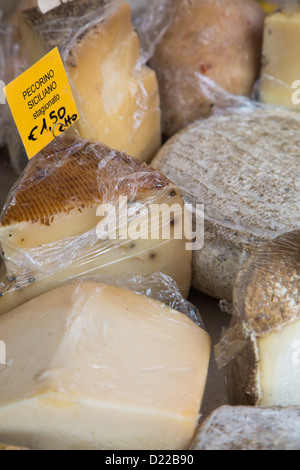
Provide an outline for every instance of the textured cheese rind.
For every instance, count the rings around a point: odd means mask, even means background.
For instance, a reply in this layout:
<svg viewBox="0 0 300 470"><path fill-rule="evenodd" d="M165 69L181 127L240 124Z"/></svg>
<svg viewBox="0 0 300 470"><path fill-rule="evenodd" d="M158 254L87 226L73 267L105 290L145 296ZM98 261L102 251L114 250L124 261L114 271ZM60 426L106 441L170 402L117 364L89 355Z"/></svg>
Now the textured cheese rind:
<svg viewBox="0 0 300 470"><path fill-rule="evenodd" d="M171 136L197 119L210 116L215 109L221 109L234 106L238 101L236 96L250 96L254 85L259 75L263 26L265 14L262 9L254 0L201 0L190 0L186 2L179 0L174 0L170 2L165 2L162 8L170 8L170 12L167 16L166 32L157 45L153 57L150 62L151 67L156 71L160 89L161 101L163 130L166 135ZM153 17L154 26L157 20Z"/></svg>
<svg viewBox="0 0 300 470"><path fill-rule="evenodd" d="M213 412L201 425L191 448L193 450L300 450L299 436L300 432L300 408L266 408L234 407L224 406Z"/></svg>
<svg viewBox="0 0 300 470"><path fill-rule="evenodd" d="M20 14L20 29L30 63L34 63L52 49L57 46L62 54L72 86L74 96L80 116L78 131L82 137L97 142L103 142L110 147L118 149L144 161L149 161L161 145L160 104L157 79L154 71L144 65L140 57L139 39L131 24L131 12L128 4L118 0L111 1L101 0L75 0L43 15L37 9L27 10Z"/></svg>
<svg viewBox="0 0 300 470"><path fill-rule="evenodd" d="M259 245L300 226L299 216L300 196L299 137L300 120L297 113L274 108L250 107L197 122L170 139L155 157L152 166L161 171L179 187L186 202L192 204L205 204L205 238L204 249L193 252L193 286L214 297L231 301L234 280L245 260Z"/></svg>
<svg viewBox="0 0 300 470"><path fill-rule="evenodd" d="M138 160L100 144L96 145L83 140L64 137L55 141L30 161L24 173L11 192L0 219L0 239L6 271L6 275L1 278L0 312L5 313L31 298L57 286L69 279L90 275L121 279L138 275L147 276L160 272L174 279L184 296L188 295L191 277L191 252L186 250L186 232L182 231L183 236L176 240L176 228L185 222L183 200L178 188L163 175ZM98 207L106 203L116 209L117 220L108 235L115 237L102 240L98 238L97 229L102 219L97 214ZM167 208L175 204L175 213L171 212L165 219L159 218L158 235L153 237L150 230L158 226L151 223L151 218L138 210L150 209L153 204L165 204ZM135 212L127 218L118 212L119 197L127 197L128 209ZM126 231L135 222L145 239L137 238ZM118 232L114 235L113 228L120 229L126 228L125 237L118 239ZM169 229L170 237L166 238L162 229Z"/></svg>
<svg viewBox="0 0 300 470"><path fill-rule="evenodd" d="M235 355L228 368L228 386L230 394L230 402L235 405L282 406L300 406L300 386L299 359L300 329L300 230L284 235L273 241L264 245L247 260L237 278L233 296L233 318L231 324L230 344L226 342L227 331L223 340L224 348L229 360L235 343L243 341L246 346Z"/></svg>
<svg viewBox="0 0 300 470"><path fill-rule="evenodd" d="M298 57L298 45L300 38L300 12L277 11L266 18L265 24L263 46L263 54L261 75L260 82L260 101L273 104L281 105L296 111L299 110L299 104L293 103L293 95L296 90L292 86L295 81L299 80L300 73L300 69Z"/></svg>
<svg viewBox="0 0 300 470"><path fill-rule="evenodd" d="M7 346L7 367L0 370L0 437L35 450L110 449L185 449L189 446L196 428L206 380L210 351L210 337L186 316L156 301L120 288L92 282L83 282L72 285L66 285L35 299L0 318L1 337Z"/></svg>

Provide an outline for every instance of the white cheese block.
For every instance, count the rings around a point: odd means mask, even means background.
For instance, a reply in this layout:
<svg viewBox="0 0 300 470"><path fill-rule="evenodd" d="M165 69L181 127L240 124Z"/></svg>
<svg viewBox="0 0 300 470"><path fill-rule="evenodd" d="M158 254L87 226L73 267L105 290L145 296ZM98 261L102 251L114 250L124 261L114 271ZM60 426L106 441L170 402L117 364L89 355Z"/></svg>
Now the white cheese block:
<svg viewBox="0 0 300 470"><path fill-rule="evenodd" d="M235 279L244 261L260 245L288 231L300 228L299 210L300 204L300 187L299 142L300 120L299 114L269 106L249 106L249 107L197 122L170 139L155 157L152 165L167 176L181 189L185 202L195 205L204 203L205 217L205 242L202 250L195 250L193 254L193 286L207 294L219 299L232 300L232 290Z"/></svg>
<svg viewBox="0 0 300 470"><path fill-rule="evenodd" d="M210 351L210 337L186 316L156 301L120 288L91 282L82 282L77 284L64 286L35 299L0 318L1 337L7 346L7 367L0 368L0 440L10 441L33 450L110 450L185 449L189 447L197 426L201 403L206 381Z"/></svg>
<svg viewBox="0 0 300 470"><path fill-rule="evenodd" d="M246 261L235 283L233 299L233 316L230 329L226 333L216 351L222 351L228 354L228 361L235 347L238 347L228 367L227 379L230 399L230 403L234 405L252 405L265 407L276 406L300 406L300 230L283 235L274 241L264 245Z"/></svg>
<svg viewBox="0 0 300 470"><path fill-rule="evenodd" d="M100 275L104 278L121 279L138 275L147 276L160 272L174 279L184 296L188 295L191 279L191 251L186 250L186 232L184 225L190 227L190 220L185 215L183 200L178 188L163 175L136 159L110 149L102 144L94 145L82 140L64 137L55 141L55 147L51 144L30 162L6 202L0 221L0 236L6 272L0 283L0 313L5 313L28 300L73 278L86 275ZM156 221L152 216L155 212L154 205L163 205L171 211ZM107 210L111 216L115 214L115 220L108 226ZM181 232L177 238L177 229Z"/></svg>
<svg viewBox="0 0 300 470"><path fill-rule="evenodd" d="M118 0L75 0L50 11L44 15L36 8L20 12L20 30L30 63L34 63L52 49L57 46L61 52L71 83L80 118L78 125L78 131L82 137L97 142L102 142L111 147L125 152L144 161L149 161L161 145L161 118L158 85L155 72L143 64L140 55L140 46L138 37L132 26L130 5Z"/></svg>
<svg viewBox="0 0 300 470"><path fill-rule="evenodd" d="M292 451L296 450L300 450L300 443L299 439L300 431L300 408L266 408L234 407L224 406L214 411L201 425L192 446L192 450L288 450Z"/></svg>
<svg viewBox="0 0 300 470"><path fill-rule="evenodd" d="M260 101L280 105L298 111L300 110L299 91L300 69L298 46L300 39L300 11L293 12L285 11L277 11L266 18L264 32L263 54L260 87Z"/></svg>

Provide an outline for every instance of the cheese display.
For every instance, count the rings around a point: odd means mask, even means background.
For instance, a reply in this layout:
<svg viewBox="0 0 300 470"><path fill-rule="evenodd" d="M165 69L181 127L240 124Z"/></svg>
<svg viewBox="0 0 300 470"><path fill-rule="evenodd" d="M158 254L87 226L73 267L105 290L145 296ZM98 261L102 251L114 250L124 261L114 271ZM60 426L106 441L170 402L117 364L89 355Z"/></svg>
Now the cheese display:
<svg viewBox="0 0 300 470"><path fill-rule="evenodd" d="M174 0L168 10L166 31L156 46L154 54L150 62L151 67L156 71L159 83L162 113L163 131L167 136L171 136L197 119L208 116L218 109L229 107L239 103L237 96L250 96L254 85L259 76L263 27L265 14L260 5L253 0L201 0L191 0L187 2L180 0ZM154 24L157 19L153 16Z"/></svg>
<svg viewBox="0 0 300 470"><path fill-rule="evenodd" d="M300 118L298 114L290 111L260 106L249 106L242 109L195 123L168 141L155 158L152 165L173 181L180 189L186 202L193 205L204 204L205 210L205 242L202 250L193 251L193 286L203 292L219 299L231 301L234 281L244 261L260 245L288 231L300 228L299 210L300 204L300 193L299 140Z"/></svg>
<svg viewBox="0 0 300 470"><path fill-rule="evenodd" d="M192 447L193 450L253 450L264 451L271 450L275 451L282 450L289 450L291 451L300 450L300 444L299 440L300 430L300 408L266 408L234 407L224 406L214 411L201 425Z"/></svg>
<svg viewBox="0 0 300 470"><path fill-rule="evenodd" d="M155 72L143 64L140 55L139 39L132 26L130 5L118 0L76 0L58 7L43 15L37 8L23 11L20 15L20 30L30 64L34 64L57 45L64 61L72 86L80 118L78 131L82 137L96 142L102 142L111 147L129 154L144 161L149 161L161 145L161 116L158 86Z"/></svg>
<svg viewBox="0 0 300 470"><path fill-rule="evenodd" d="M220 365L229 362L227 376L228 386L230 393L230 402L235 405L251 405L267 407L274 406L300 406L300 375L299 371L300 361L300 229L283 235L259 248L244 265L236 280L233 299L233 316L230 329L226 331L220 343L216 348L216 356Z"/></svg>
<svg viewBox="0 0 300 470"><path fill-rule="evenodd" d="M37 295L55 287L65 281L79 276L96 274L120 279L135 275L150 275L159 271L174 279L182 293L187 296L190 288L191 270L191 251L185 250L190 223L179 189L164 176L138 160L100 144L96 145L83 140L62 136L30 161L23 175L9 196L0 219L0 239L6 271L0 283L0 313L4 313ZM160 214L160 205L164 211Z"/></svg>
<svg viewBox="0 0 300 470"><path fill-rule="evenodd" d="M210 340L208 334L191 321L188 317L156 301L120 288L88 281L72 285L66 285L33 300L0 318L1 336L8 346L8 366L0 372L0 435L2 440L11 440L16 444L35 450L60 450L185 449L189 447L197 426L206 379L210 353Z"/></svg>
<svg viewBox="0 0 300 470"><path fill-rule="evenodd" d="M262 102L281 105L294 110L299 111L300 97L299 91L300 83L300 70L297 45L300 39L300 11L277 11L266 18L264 34L263 51L262 67L260 83L260 99Z"/></svg>

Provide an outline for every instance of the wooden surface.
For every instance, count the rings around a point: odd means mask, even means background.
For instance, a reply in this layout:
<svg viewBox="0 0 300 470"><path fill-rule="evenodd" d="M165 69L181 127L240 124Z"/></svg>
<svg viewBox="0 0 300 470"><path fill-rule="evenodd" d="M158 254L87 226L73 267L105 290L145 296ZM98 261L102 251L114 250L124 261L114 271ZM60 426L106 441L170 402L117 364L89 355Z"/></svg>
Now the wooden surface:
<svg viewBox="0 0 300 470"><path fill-rule="evenodd" d="M189 299L199 310L203 320L206 330L210 334L212 341L212 354L211 358L207 385L202 410L203 417L210 412L220 406L228 403L224 372L217 369L214 359L213 347L220 339L223 327L227 327L229 323L230 319L229 315L221 312L218 306L218 301L202 294L192 289ZM0 207L2 208L9 191L17 179L17 176L10 167L7 153L3 149L0 152Z"/></svg>

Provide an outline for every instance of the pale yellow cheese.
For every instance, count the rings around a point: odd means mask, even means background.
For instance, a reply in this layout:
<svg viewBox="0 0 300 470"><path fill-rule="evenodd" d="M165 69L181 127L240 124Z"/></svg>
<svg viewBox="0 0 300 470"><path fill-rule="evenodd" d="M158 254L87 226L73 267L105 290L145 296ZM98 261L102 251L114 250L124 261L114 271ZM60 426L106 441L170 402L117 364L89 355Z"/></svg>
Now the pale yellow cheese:
<svg viewBox="0 0 300 470"><path fill-rule="evenodd" d="M61 6L43 15L36 9L23 12L20 17L20 29L30 63L34 63L55 46L59 47L65 62L80 116L78 131L82 137L104 143L112 148L126 152L132 156L148 162L155 154L161 144L161 118L158 85L155 73L141 62L139 39L131 24L131 10L128 4L118 0L102 2L91 0L76 0L70 4Z"/></svg>
<svg viewBox="0 0 300 470"><path fill-rule="evenodd" d="M31 160L6 203L0 219L0 240L6 272L0 277L0 314L6 313L30 299L77 277L96 275L104 279L118 280L138 275L147 277L159 272L171 277L186 298L190 289L192 252L187 249L187 244L191 237L190 231L191 227L189 216L184 207L184 202L179 189L163 175L137 160L99 144L95 145L79 139L56 139L56 155L52 154L52 144ZM167 209L164 216L155 217L155 206Z"/></svg>
<svg viewBox="0 0 300 470"><path fill-rule="evenodd" d="M7 344L7 366L0 369L0 438L34 450L105 449L111 450L126 449L186 449L190 444L197 426L201 403L206 381L210 351L210 340L208 334L195 324L186 316L156 301L120 288L91 282L82 282L78 284L64 286L35 299L0 318L1 339Z"/></svg>
<svg viewBox="0 0 300 470"><path fill-rule="evenodd" d="M275 331L258 339L259 368L258 377L261 394L261 398L258 405L263 407L276 406L300 406L300 319L285 326L279 331Z"/></svg>
<svg viewBox="0 0 300 470"><path fill-rule="evenodd" d="M299 41L300 43L300 11L293 14L286 12L277 12L267 17L265 21L262 68L260 84L260 100L265 103L281 105L294 110L300 110L299 90L300 82L296 83L300 78Z"/></svg>

